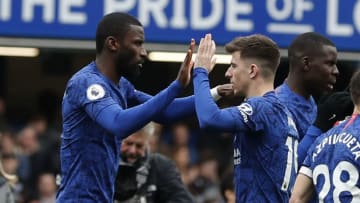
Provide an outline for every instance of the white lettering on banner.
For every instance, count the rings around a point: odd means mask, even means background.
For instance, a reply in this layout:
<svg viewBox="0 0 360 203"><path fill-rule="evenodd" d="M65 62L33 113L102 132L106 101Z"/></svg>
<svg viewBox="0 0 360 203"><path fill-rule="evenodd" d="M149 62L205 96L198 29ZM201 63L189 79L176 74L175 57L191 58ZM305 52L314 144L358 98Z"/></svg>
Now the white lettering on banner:
<svg viewBox="0 0 360 203"><path fill-rule="evenodd" d="M294 11L294 19L298 21L302 20L304 16L304 12L307 11L311 11L315 8L314 7L313 3L305 0L296 0L294 6L295 4Z"/></svg>
<svg viewBox="0 0 360 203"><path fill-rule="evenodd" d="M268 10L271 17L276 20L284 20L290 17L292 10L292 0L283 0L283 7L282 9L278 9L277 6L277 0L267 0L266 2L267 10Z"/></svg>
<svg viewBox="0 0 360 203"><path fill-rule="evenodd" d="M3 21L8 21L11 17L11 0L0 0L0 20Z"/></svg>
<svg viewBox="0 0 360 203"><path fill-rule="evenodd" d="M328 34L336 36L352 36L353 34L353 28L348 24L340 24L338 23L339 9L338 11L339 5L339 1L337 0L328 0L327 7L327 32Z"/></svg>
<svg viewBox="0 0 360 203"><path fill-rule="evenodd" d="M315 23L308 18L316 16L316 24L324 24L315 31L322 32L328 36L342 37L344 38L355 37L359 37L360 29L360 0L347 1L333 0L327 0L322 2L313 0L267 0L263 2L266 4L259 4L260 0L256 1L246 0L130 0L98 0L96 6L101 6L101 2L104 8L102 11L94 8L95 4L93 0L21 0L17 1L11 0L0 0L0 22L13 23L15 27L24 23L48 24L55 23L62 25L70 24L75 25L90 25L95 22L89 22L89 16L93 14L102 15L117 11L122 12L130 12L142 22L145 28L150 27L162 29L167 31L172 29L181 30L185 30L190 29L195 31L202 30L210 32L222 26L225 32L227 31L235 33L249 32L251 33L265 30L265 33L286 35L287 34L298 34L315 30ZM255 21L263 21L255 8L265 9L268 16L265 20L265 27L260 29L261 22L255 30ZM317 16L317 12L326 16ZM347 4L346 9L340 9ZM22 22L10 22L20 20ZM20 6L20 10L16 7ZM34 32L42 32L37 30Z"/></svg>
<svg viewBox="0 0 360 203"><path fill-rule="evenodd" d="M121 12L126 12L130 10L135 7L136 3L136 0L104 0L104 14L106 14L111 13L116 11Z"/></svg>
<svg viewBox="0 0 360 203"><path fill-rule="evenodd" d="M43 15L43 21L46 23L50 23L54 22L55 14L55 0L23 0L22 3L22 20L25 22L29 22L33 21L34 15L35 6L40 6L42 7Z"/></svg>
<svg viewBox="0 0 360 203"><path fill-rule="evenodd" d="M354 24L358 32L360 33L360 0L358 0L354 7L353 17L354 21Z"/></svg>
<svg viewBox="0 0 360 203"><path fill-rule="evenodd" d="M223 8L223 0L210 0L211 4L210 9L211 7L209 16L205 17L202 16L202 12L203 8L202 4L202 0L192 0L191 3L191 16L192 20L190 21L191 23L191 27L194 29L209 29L215 27L220 21L222 16Z"/></svg>
<svg viewBox="0 0 360 203"><path fill-rule="evenodd" d="M286 20L290 18L292 13L295 15L293 17L295 21L299 21L303 20L304 15L305 11L308 12L313 11L314 7L313 3L305 0L282 0L284 5L281 10L277 8L277 0L266 0L266 6L267 10L271 18L279 21L282 20ZM288 23L281 23L276 22L272 23L268 23L267 28L268 32L273 33L278 33L299 34L305 32L309 32L314 30L313 26L308 24Z"/></svg>
<svg viewBox="0 0 360 203"><path fill-rule="evenodd" d="M253 30L254 24L251 20L241 20L237 19L237 15L242 14L247 15L252 13L253 12L253 8L252 4L243 2L241 3L236 0L229 0L227 1L226 12L226 20L225 25L226 29L230 31L245 32L249 32Z"/></svg>
<svg viewBox="0 0 360 203"><path fill-rule="evenodd" d="M176 29L186 28L188 24L187 21L185 13L186 9L185 8L185 0L174 0L173 3L173 16L171 20L170 21L171 26Z"/></svg>
<svg viewBox="0 0 360 203"><path fill-rule="evenodd" d="M165 13L165 9L168 4L168 0L140 0L139 5L139 11L138 16L139 14L139 20L144 24L142 25L146 26L150 24L150 15L154 16L154 20L159 27L162 28L166 28L167 26L167 19Z"/></svg>
<svg viewBox="0 0 360 203"><path fill-rule="evenodd" d="M78 1L70 0L63 0L59 1L59 22L63 23L64 24L85 24L87 21L87 16L86 14L81 12L77 12L71 11L71 8L76 6L77 7L81 7L85 6L86 1L84 0L76 0Z"/></svg>

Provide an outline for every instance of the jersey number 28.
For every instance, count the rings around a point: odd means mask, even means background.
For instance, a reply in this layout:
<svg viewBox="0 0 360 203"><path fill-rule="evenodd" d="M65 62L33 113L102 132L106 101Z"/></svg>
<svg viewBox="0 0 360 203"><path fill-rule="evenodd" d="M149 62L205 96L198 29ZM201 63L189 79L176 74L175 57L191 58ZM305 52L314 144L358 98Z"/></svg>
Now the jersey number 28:
<svg viewBox="0 0 360 203"><path fill-rule="evenodd" d="M356 185L358 181L359 177L359 173L357 169L354 165L347 161L340 161L336 166L332 174L330 174L329 170L327 165L323 164L318 165L314 168L313 173L313 178L315 186L318 182L317 180L318 176L323 176L324 183L318 195L319 197L319 203L323 203L325 198L330 191L332 183L334 187L332 197L334 203L340 203L340 193L345 192L350 193L353 197L351 202L355 203L356 202L360 202L360 189ZM340 177L343 172L347 173L348 179L344 180Z"/></svg>

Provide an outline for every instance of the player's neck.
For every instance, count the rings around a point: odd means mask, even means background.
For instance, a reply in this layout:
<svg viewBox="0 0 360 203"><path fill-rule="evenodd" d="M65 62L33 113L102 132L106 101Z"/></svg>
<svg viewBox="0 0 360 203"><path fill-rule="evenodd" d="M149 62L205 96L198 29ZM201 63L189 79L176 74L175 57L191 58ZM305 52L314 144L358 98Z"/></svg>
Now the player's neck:
<svg viewBox="0 0 360 203"><path fill-rule="evenodd" d="M353 114L360 114L360 106L358 105L357 104L354 108L354 110Z"/></svg>
<svg viewBox="0 0 360 203"><path fill-rule="evenodd" d="M262 96L266 93L274 90L273 83L274 82L269 82L261 80L262 81L255 82L250 85L247 94L246 98L257 97Z"/></svg>
<svg viewBox="0 0 360 203"><path fill-rule="evenodd" d="M108 60L105 59L100 56L96 58L95 62L98 69L102 74L113 82L117 85L119 83L120 77L116 72L114 65L109 62L112 61L108 59Z"/></svg>
<svg viewBox="0 0 360 203"><path fill-rule="evenodd" d="M306 86L304 83L304 80L300 77L296 75L295 74L297 73L292 73L290 72L286 80L286 82L291 90L297 94L305 98L305 99L309 99L311 95L311 93L307 91Z"/></svg>

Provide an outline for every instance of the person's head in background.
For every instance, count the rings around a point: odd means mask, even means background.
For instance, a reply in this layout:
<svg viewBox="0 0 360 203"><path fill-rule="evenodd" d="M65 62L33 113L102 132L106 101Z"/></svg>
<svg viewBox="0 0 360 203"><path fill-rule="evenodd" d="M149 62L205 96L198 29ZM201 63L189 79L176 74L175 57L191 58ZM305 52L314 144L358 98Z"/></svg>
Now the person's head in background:
<svg viewBox="0 0 360 203"><path fill-rule="evenodd" d="M20 146L23 153L27 155L31 155L39 151L41 146L40 146L37 133L35 129L32 127L29 126L25 127L21 130L20 131L17 136L19 145Z"/></svg>
<svg viewBox="0 0 360 203"><path fill-rule="evenodd" d="M7 154L16 153L18 151L18 147L14 136L10 131L0 132L0 153L3 154Z"/></svg>
<svg viewBox="0 0 360 203"><path fill-rule="evenodd" d="M177 147L186 146L190 145L189 144L189 138L190 134L188 126L184 123L177 123L172 127L173 145Z"/></svg>
<svg viewBox="0 0 360 203"><path fill-rule="evenodd" d="M151 122L144 127L138 131L132 134L126 138L122 140L120 152L121 159L126 162L132 164L133 164L138 160L146 156L150 149L149 142L155 131L154 125L155 124Z"/></svg>
<svg viewBox="0 0 360 203"><path fill-rule="evenodd" d="M19 165L19 161L16 155L17 154L11 153L7 154L1 154L0 157L1 157L0 164L0 176L4 178L8 181L15 183L17 180L17 176L15 175L17 172Z"/></svg>
<svg viewBox="0 0 360 203"><path fill-rule="evenodd" d="M350 85L349 83L351 97L354 104L355 113L360 113L360 71L356 71L358 72L355 72L350 81Z"/></svg>
<svg viewBox="0 0 360 203"><path fill-rule="evenodd" d="M298 94L308 99L311 95L318 96L324 93L332 91L336 82L336 79L339 74L339 71L337 67L337 50L333 42L318 33L312 32L307 32L298 36L293 40L288 49L289 69L289 73L287 78L287 82L291 89Z"/></svg>
<svg viewBox="0 0 360 203"><path fill-rule="evenodd" d="M49 173L42 173L38 178L38 182L37 187L39 195L40 202L48 202L55 201L55 197L57 192L57 189L55 177L53 174Z"/></svg>
<svg viewBox="0 0 360 203"><path fill-rule="evenodd" d="M98 25L96 33L96 51L97 53L96 62L99 67L105 66L108 74L114 77L109 79L117 80L119 77L123 76L131 81L139 75L141 65L144 61L147 55L146 51L143 45L145 38L144 30L141 23L134 17L126 13L115 12L104 16Z"/></svg>
<svg viewBox="0 0 360 203"><path fill-rule="evenodd" d="M160 152L162 153L164 151L161 140L161 135L163 127L162 125L154 122L150 122L146 127L149 134L149 148L150 152Z"/></svg>
<svg viewBox="0 0 360 203"><path fill-rule="evenodd" d="M247 97L258 96L262 94L258 92L260 88L265 85L272 89L276 71L280 61L280 52L276 43L269 38L263 35L257 34L243 37L238 37L234 39L225 46L226 51L232 54L231 63L224 76L227 77L233 85L234 95Z"/></svg>

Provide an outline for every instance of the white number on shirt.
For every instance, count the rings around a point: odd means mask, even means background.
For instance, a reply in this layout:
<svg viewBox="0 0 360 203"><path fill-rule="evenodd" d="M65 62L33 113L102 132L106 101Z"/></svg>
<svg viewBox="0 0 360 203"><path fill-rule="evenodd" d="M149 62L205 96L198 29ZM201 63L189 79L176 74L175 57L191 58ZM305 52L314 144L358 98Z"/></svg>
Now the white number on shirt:
<svg viewBox="0 0 360 203"><path fill-rule="evenodd" d="M315 185L317 184L317 180L318 176L322 175L324 179L324 183L319 193L319 203L323 203L325 198L328 194L330 190L332 183L334 186L334 190L332 196L334 203L340 203L340 193L346 191L350 193L353 197L351 202L355 203L356 202L360 202L360 188L356 187L356 183L358 182L359 177L359 173L357 169L354 165L347 161L342 161L337 164L334 170L332 176L332 181L330 178L330 173L327 165L323 164L316 166L313 171L313 180ZM341 179L341 175L344 171L350 179L344 181Z"/></svg>
<svg viewBox="0 0 360 203"><path fill-rule="evenodd" d="M287 191L290 183L291 174L293 169L294 169L296 174L297 170L297 152L298 142L295 138L288 136L285 144L288 148L287 160L286 164L286 168L283 181L281 188L281 190L286 191Z"/></svg>

